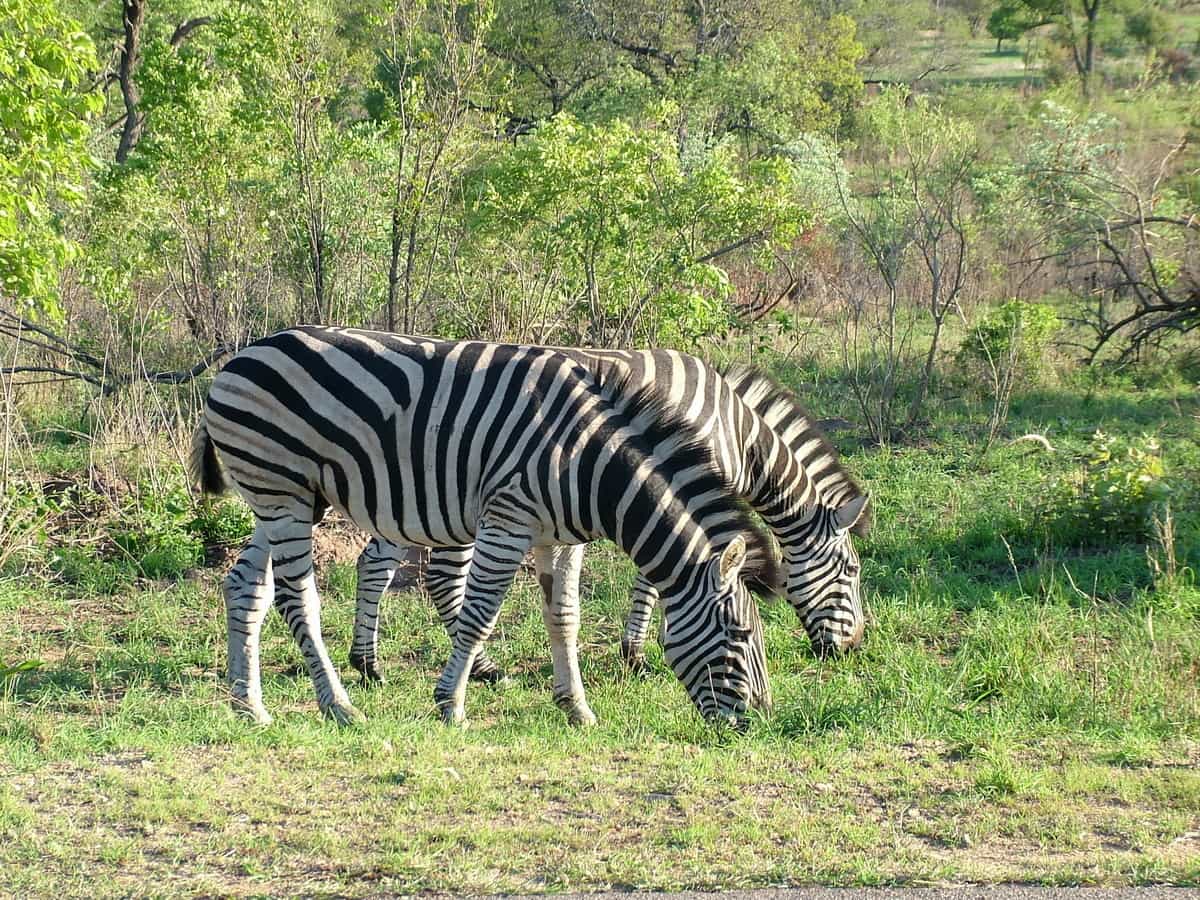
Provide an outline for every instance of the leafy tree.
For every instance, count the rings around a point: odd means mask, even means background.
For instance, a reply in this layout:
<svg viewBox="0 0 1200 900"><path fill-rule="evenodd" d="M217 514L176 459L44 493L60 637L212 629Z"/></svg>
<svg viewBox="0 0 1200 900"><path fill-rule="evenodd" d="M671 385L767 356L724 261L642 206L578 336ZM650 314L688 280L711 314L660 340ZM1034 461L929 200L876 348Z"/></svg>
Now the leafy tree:
<svg viewBox="0 0 1200 900"><path fill-rule="evenodd" d="M1132 11L1126 16L1125 25L1127 33L1140 45L1148 50L1157 49L1167 45L1172 27L1171 17L1163 10L1155 5Z"/></svg>
<svg viewBox="0 0 1200 900"><path fill-rule="evenodd" d="M0 0L0 119L0 296L26 312L57 318L61 313L57 298L59 271L77 248L66 226L66 212L80 208L86 195L84 178L96 162L88 151L89 123L100 107L100 97L84 88L85 78L98 67L93 44L76 21L61 14L53 0Z"/></svg>
<svg viewBox="0 0 1200 900"><path fill-rule="evenodd" d="M510 135L525 133L543 119L556 115L609 74L615 63L614 50L604 44L591 41L569 4L563 0L503 0L495 6L491 27L487 29L485 45L487 52L507 66L512 83L499 92L498 102L509 119L507 130Z"/></svg>
<svg viewBox="0 0 1200 900"><path fill-rule="evenodd" d="M1041 119L1040 137L1024 147L1020 164L1028 195L1020 215L1038 221L1044 235L1042 255L1060 263L1059 277L1077 299L1075 321L1091 334L1080 345L1089 361L1096 361L1104 349L1114 346L1121 360L1128 360L1173 337L1200 327L1200 218L1185 183L1174 183L1187 142L1186 135L1147 161L1138 148L1126 147L1116 139L1115 121L1099 114L1083 117L1049 103Z"/></svg>
<svg viewBox="0 0 1200 900"><path fill-rule="evenodd" d="M651 107L665 99L670 105L679 154L698 152L732 132L770 144L803 131L836 130L862 90L855 66L862 55L853 20L841 14L819 15L806 4L784 5L761 2L692 3L674 0L665 5L642 0L633 3L610 0L576 0L579 16L592 39L612 48L651 85ZM625 116L655 115L653 110L623 110Z"/></svg>
<svg viewBox="0 0 1200 900"><path fill-rule="evenodd" d="M384 17L391 44L381 51L365 104L378 126L375 136L388 174L388 228L386 326L412 331L431 291L435 267L447 264L443 254L451 244L449 210L465 168L482 147L478 132L469 127L477 119L478 95L490 72L484 48L493 12L488 2L462 6L453 1L441 3L424 0L401 0Z"/></svg>
<svg viewBox="0 0 1200 900"><path fill-rule="evenodd" d="M989 32L999 41L1016 39L1030 29L1052 23L1057 25L1056 39L1069 50L1084 93L1090 93L1096 58L1096 51L1102 36L1102 28L1119 12L1117 0L1004 0L989 19Z"/></svg>
<svg viewBox="0 0 1200 900"><path fill-rule="evenodd" d="M838 179L840 214L835 222L843 232L860 269L848 277L843 312L843 360L851 387L875 440L886 442L917 424L934 378L946 322L951 315L959 315L978 284L978 266L974 256L979 225L972 182L980 152L978 137L970 124L934 107L926 97L914 97L906 91L892 89L868 108L863 123L864 163L858 171L862 186L853 190L847 180ZM929 337L923 351L915 338L920 331ZM900 402L907 395L907 414L900 412Z"/></svg>
<svg viewBox="0 0 1200 900"><path fill-rule="evenodd" d="M1037 24L1036 20L1030 18L1028 8L1017 2L1006 2L995 8L988 18L987 29L990 35L996 39L996 52L1000 51L1004 41L1015 41L1019 39L1029 30Z"/></svg>
<svg viewBox="0 0 1200 900"><path fill-rule="evenodd" d="M730 283L721 261L741 252L768 265L774 248L792 241L808 217L794 202L795 185L788 165L780 159L762 160L741 177L733 150L726 144L687 167L681 163L667 131L635 128L626 123L586 124L561 114L502 157L483 175L470 221L477 240L460 264L467 268L462 295L440 327L458 334L474 334L482 321L500 325L513 337L608 346L653 341L685 344L727 328L731 322ZM506 290L483 294L478 285L507 286Z"/></svg>

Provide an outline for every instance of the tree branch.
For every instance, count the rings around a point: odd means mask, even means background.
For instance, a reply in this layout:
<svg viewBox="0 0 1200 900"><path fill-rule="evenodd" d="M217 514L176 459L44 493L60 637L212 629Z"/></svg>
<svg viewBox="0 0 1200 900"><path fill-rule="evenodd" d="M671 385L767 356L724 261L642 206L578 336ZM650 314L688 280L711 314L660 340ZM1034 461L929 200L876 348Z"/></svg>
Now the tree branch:
<svg viewBox="0 0 1200 900"><path fill-rule="evenodd" d="M178 48L191 34L196 29L207 24L211 24L214 19L210 16L202 16L189 19L179 24L175 29L169 41L171 48Z"/></svg>

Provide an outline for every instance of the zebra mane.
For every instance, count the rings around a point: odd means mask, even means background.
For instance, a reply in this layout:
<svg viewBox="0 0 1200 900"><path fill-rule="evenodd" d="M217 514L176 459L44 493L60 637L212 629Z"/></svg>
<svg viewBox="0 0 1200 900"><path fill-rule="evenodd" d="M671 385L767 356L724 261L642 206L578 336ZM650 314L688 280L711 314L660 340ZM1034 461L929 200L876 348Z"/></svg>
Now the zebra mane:
<svg viewBox="0 0 1200 900"><path fill-rule="evenodd" d="M599 386L601 395L640 436L631 450L642 456L658 459L662 476L667 484L681 485L688 496L705 498L703 504L695 510L695 518L710 523L718 523L729 531L742 534L747 543L747 558L740 577L748 588L763 597L780 597L784 589L784 576L773 541L761 525L753 518L751 508L721 471L710 444L697 435L696 426L651 385L638 387L629 372L607 363L596 362L587 367Z"/></svg>
<svg viewBox="0 0 1200 900"><path fill-rule="evenodd" d="M804 469L813 483L819 502L833 509L866 494L840 461L836 448L832 445L811 414L799 401L791 390L761 370L750 366L735 365L719 372L743 401L763 419L797 455L815 461ZM856 535L865 536L871 529L871 506L869 505L851 531Z"/></svg>

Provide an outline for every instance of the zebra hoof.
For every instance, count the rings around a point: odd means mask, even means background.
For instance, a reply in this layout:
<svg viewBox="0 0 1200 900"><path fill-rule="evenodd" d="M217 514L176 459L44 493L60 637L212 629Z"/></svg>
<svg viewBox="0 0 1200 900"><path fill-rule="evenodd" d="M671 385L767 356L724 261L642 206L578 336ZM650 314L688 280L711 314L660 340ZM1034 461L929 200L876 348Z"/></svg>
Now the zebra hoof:
<svg viewBox="0 0 1200 900"><path fill-rule="evenodd" d="M644 644L640 642L631 642L622 637L621 648L621 656L628 670L633 674L643 676L648 675L651 670L644 651Z"/></svg>
<svg viewBox="0 0 1200 900"><path fill-rule="evenodd" d="M465 710L461 707L445 706L440 709L442 722L446 725L456 727L464 730L468 728L469 724L465 714Z"/></svg>
<svg viewBox="0 0 1200 900"><path fill-rule="evenodd" d="M570 725L577 727L591 727L597 723L597 718L590 709L585 700L578 700L568 694L560 697L555 697L555 703L566 715Z"/></svg>
<svg viewBox="0 0 1200 900"><path fill-rule="evenodd" d="M352 651L349 656L349 661L352 667L360 673L363 686L370 687L384 683L385 679L379 667L376 659L357 654Z"/></svg>
<svg viewBox="0 0 1200 900"><path fill-rule="evenodd" d="M233 698L231 704L234 711L240 716L251 719L255 724L264 727L272 724L273 718L261 703L241 698Z"/></svg>
<svg viewBox="0 0 1200 900"><path fill-rule="evenodd" d="M477 659L473 666L469 677L471 681L487 684L498 684L506 681L507 677L503 670L488 658Z"/></svg>
<svg viewBox="0 0 1200 900"><path fill-rule="evenodd" d="M349 702L333 704L323 710L325 717L333 720L338 727L344 727L360 725L366 722L366 716L349 703Z"/></svg>
<svg viewBox="0 0 1200 900"><path fill-rule="evenodd" d="M593 712L587 707L576 708L568 712L568 721L571 726L582 728L589 728L597 725L597 718Z"/></svg>

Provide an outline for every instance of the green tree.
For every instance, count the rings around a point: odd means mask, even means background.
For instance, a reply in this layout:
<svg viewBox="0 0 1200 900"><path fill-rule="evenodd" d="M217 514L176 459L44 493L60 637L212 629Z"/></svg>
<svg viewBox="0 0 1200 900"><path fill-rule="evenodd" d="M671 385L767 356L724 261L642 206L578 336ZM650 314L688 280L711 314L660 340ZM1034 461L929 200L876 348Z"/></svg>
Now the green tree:
<svg viewBox="0 0 1200 900"><path fill-rule="evenodd" d="M729 277L721 265L738 252L769 266L773 249L794 240L808 216L795 202L796 186L789 166L780 159L763 160L739 176L736 155L727 143L686 168L673 149L671 132L660 129L636 129L627 123L587 124L561 114L502 157L484 174L472 212L475 241L465 260L465 286L442 329L469 335L499 325L503 333L516 338L621 346L650 341L686 344L726 328L732 319Z"/></svg>
<svg viewBox="0 0 1200 900"><path fill-rule="evenodd" d="M68 211L80 209L85 199L87 173L96 163L89 151L90 121L102 105L99 97L86 89L85 78L98 67L94 47L77 22L61 14L53 0L0 0L0 107L0 296L25 312L58 316L58 273L77 248L66 225Z"/></svg>
<svg viewBox="0 0 1200 900"><path fill-rule="evenodd" d="M1056 39L1069 50L1084 94L1090 94L1096 59L1096 52L1102 36L1102 28L1120 12L1116 0L1004 0L989 20L989 31L998 41L1015 39L1030 29L1048 24L1057 24Z"/></svg>
<svg viewBox="0 0 1200 900"><path fill-rule="evenodd" d="M972 125L935 107L927 98L892 89L865 110L862 138L865 158L857 173L860 183L854 187L839 178L839 225L859 269L848 277L843 315L843 360L852 389L874 438L885 443L918 423L935 375L946 324L951 315L962 315L962 303L973 295L980 276L975 247L979 226L972 182L979 156L979 139ZM898 402L907 395L908 412L902 420Z"/></svg>
<svg viewBox="0 0 1200 900"><path fill-rule="evenodd" d="M669 104L679 154L699 153L731 132L769 147L803 131L837 131L862 89L856 65L863 51L855 36L854 20L840 14L821 15L806 2L793 5L726 0L698 4L677 0L664 4L650 0L576 0L579 16L592 40L611 48L650 85L650 108L621 110L625 117L655 115L664 99Z"/></svg>

